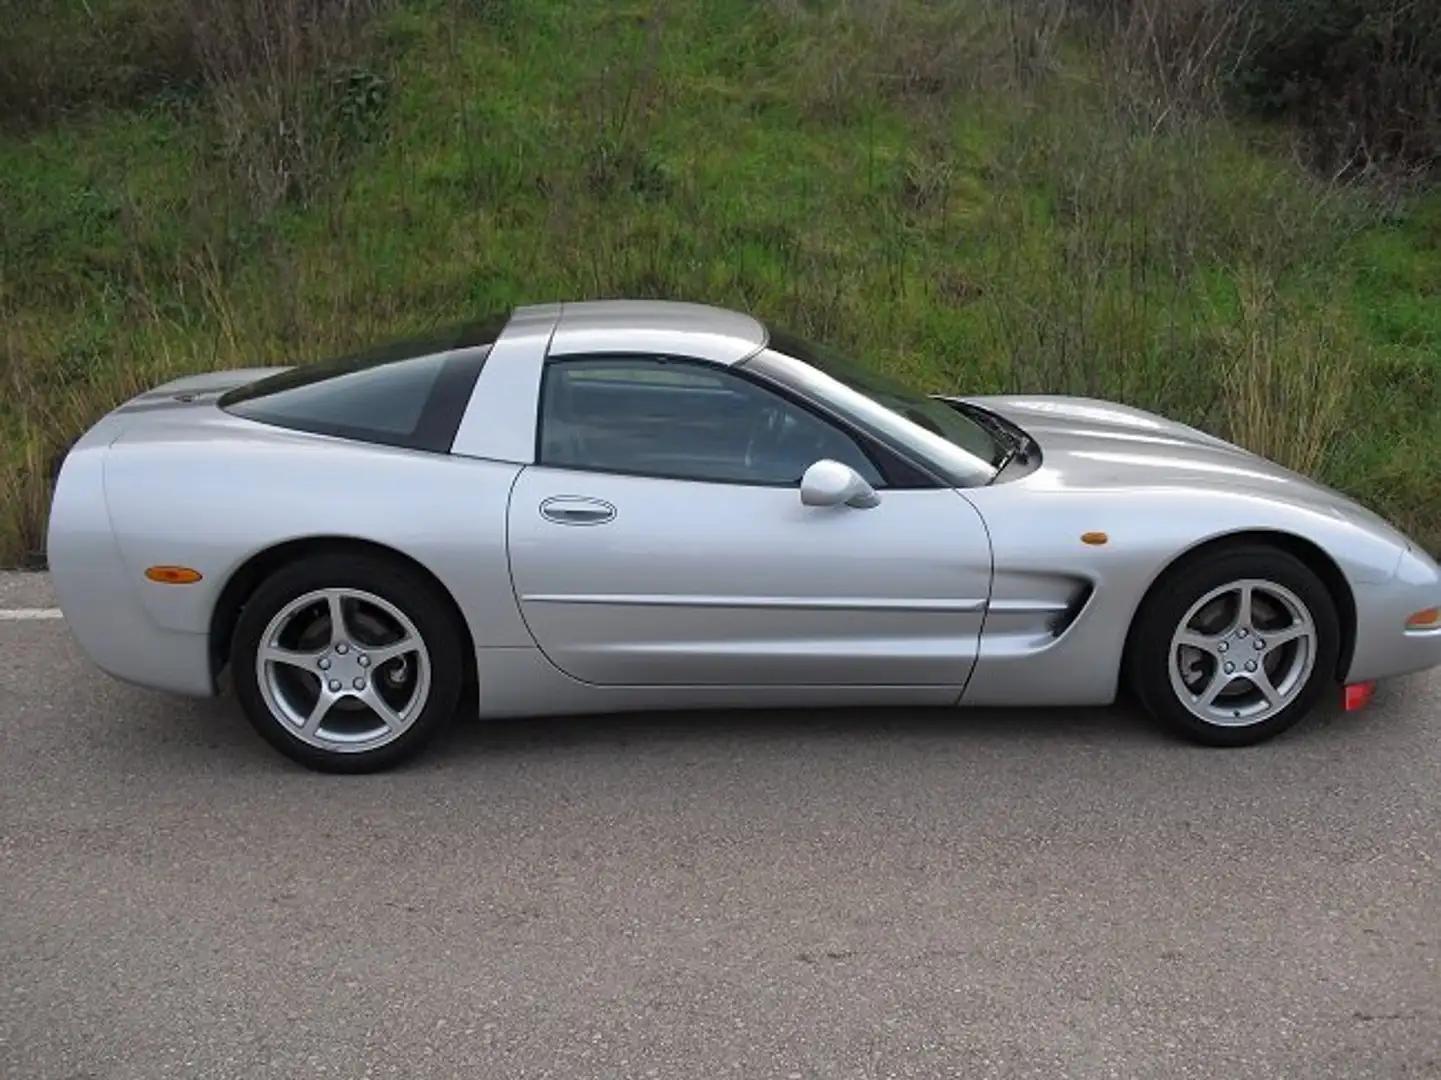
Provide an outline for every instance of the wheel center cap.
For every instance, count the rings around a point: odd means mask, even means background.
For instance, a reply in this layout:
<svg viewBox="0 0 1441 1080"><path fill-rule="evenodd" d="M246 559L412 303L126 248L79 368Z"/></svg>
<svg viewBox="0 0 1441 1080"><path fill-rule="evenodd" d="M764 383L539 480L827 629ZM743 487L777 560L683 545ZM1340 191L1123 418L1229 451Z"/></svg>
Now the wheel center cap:
<svg viewBox="0 0 1441 1080"><path fill-rule="evenodd" d="M369 684L372 675L370 658L364 651L342 641L318 658L316 664L318 674L326 681L332 692L348 690L363 691Z"/></svg>

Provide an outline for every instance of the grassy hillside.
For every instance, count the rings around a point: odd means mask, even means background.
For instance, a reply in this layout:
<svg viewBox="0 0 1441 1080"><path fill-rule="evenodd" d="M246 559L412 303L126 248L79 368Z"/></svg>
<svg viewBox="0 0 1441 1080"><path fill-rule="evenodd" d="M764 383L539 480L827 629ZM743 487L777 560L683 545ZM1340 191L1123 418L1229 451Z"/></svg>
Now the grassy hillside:
<svg viewBox="0 0 1441 1080"><path fill-rule="evenodd" d="M0 377L0 564L28 560L42 547L48 456L119 399L170 375L225 365L305 361L376 339L519 302L603 296L668 296L746 307L942 391L1069 391L1105 396L1167 412L1318 475L1400 521L1441 552L1441 195L1332 182L1300 166L1290 134L1227 121L1197 93L1062 32L1042 2L726 0L586 4L560 0L367 0L349 17L315 15L312 0L237 0L228 7L191 0L0 0L9 35L0 52Z"/></svg>

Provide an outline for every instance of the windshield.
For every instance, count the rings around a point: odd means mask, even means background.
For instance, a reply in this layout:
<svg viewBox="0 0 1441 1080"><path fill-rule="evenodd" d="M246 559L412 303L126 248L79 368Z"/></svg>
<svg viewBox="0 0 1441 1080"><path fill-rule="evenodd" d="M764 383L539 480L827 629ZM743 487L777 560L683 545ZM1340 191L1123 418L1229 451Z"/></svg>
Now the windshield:
<svg viewBox="0 0 1441 1080"><path fill-rule="evenodd" d="M958 484L988 484L1004 451L1000 442L981 425L947 404L870 370L828 348L800 338L785 331L769 327L769 347L746 365L764 369L768 374L802 392L817 396L855 420L943 467Z"/></svg>

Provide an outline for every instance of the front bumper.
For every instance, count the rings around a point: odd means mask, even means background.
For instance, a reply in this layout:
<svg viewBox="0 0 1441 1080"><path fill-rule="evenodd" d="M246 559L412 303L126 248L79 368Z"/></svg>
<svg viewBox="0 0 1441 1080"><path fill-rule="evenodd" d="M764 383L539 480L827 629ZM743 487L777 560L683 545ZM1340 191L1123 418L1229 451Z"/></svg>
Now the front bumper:
<svg viewBox="0 0 1441 1080"><path fill-rule="evenodd" d="M1413 545L1405 552L1392 579L1384 584L1358 587L1355 598L1357 611L1356 641L1351 664L1345 676L1345 682L1354 683L1415 673L1441 666L1441 628L1407 629L1406 620L1416 612L1441 605L1441 566Z"/></svg>

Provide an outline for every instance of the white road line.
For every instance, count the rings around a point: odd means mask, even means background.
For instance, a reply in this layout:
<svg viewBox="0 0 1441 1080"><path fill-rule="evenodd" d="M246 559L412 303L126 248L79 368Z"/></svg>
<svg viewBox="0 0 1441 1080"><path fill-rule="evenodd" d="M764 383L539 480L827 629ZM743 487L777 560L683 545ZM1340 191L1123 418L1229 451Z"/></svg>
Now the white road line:
<svg viewBox="0 0 1441 1080"><path fill-rule="evenodd" d="M0 622L9 621L27 621L63 619L63 612L58 608L30 608L26 609L0 609Z"/></svg>

